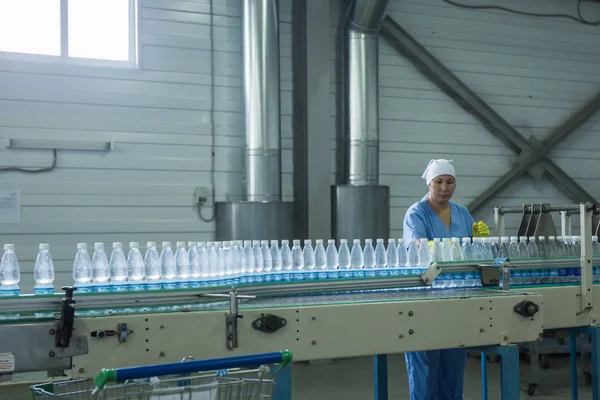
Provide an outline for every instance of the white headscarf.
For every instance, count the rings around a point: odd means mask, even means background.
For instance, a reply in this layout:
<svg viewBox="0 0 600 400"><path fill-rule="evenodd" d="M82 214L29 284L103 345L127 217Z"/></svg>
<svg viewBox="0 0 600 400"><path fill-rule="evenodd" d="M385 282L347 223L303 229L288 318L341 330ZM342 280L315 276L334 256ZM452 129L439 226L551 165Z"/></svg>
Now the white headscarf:
<svg viewBox="0 0 600 400"><path fill-rule="evenodd" d="M456 177L455 172L454 164L453 160L439 159L431 159L427 167L422 176L422 177L426 182L428 187L432 180L441 175L450 175L455 178ZM423 199L424 200L429 197L429 192Z"/></svg>

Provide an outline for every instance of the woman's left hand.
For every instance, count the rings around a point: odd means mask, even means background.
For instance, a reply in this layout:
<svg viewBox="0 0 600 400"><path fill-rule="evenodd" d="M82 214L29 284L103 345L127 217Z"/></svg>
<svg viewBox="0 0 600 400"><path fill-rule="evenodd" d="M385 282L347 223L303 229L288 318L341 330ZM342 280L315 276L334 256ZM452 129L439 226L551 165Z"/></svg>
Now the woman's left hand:
<svg viewBox="0 0 600 400"><path fill-rule="evenodd" d="M478 221L473 223L472 228L472 236L475 237L489 237L490 235L490 231L488 226L482 221Z"/></svg>

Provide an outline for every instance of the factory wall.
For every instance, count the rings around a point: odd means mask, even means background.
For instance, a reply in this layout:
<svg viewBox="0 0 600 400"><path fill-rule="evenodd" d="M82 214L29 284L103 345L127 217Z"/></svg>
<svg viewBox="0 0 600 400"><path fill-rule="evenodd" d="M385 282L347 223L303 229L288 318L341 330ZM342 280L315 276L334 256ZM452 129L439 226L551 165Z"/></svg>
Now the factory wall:
<svg viewBox="0 0 600 400"><path fill-rule="evenodd" d="M214 0L215 75L210 79L211 49L209 0L140 0L139 16L140 70L67 66L0 60L0 137L115 141L116 149L107 153L72 151L59 151L57 168L49 173L34 175L12 172L0 172L0 190L22 190L22 219L20 224L0 224L0 243L15 243L22 270L21 287L23 292L31 292L34 283L32 273L39 242L50 242L57 273L55 287L71 283L72 264L77 242L86 242L93 249L93 242L104 242L108 248L113 241L139 241L144 248L146 241L212 240L215 224L201 221L193 201L194 187L211 185L211 87L214 83L215 180L217 200L239 199L242 192L243 121L241 9L239 0ZM291 0L281 0L281 72L283 151L283 200L292 198L291 129ZM52 155L50 150L6 150L0 147L0 167L40 168L51 165ZM208 206L201 211L208 218L213 210Z"/></svg>
<svg viewBox="0 0 600 400"><path fill-rule="evenodd" d="M533 136L541 140L556 126L600 89L600 44L598 40L598 27L584 25L569 20L528 17L497 11L479 11L451 6L440 0L390 0L389 12L392 17L502 116L526 137ZM380 40L380 184L390 185L391 191L391 227L393 237L401 237L402 223L405 212L412 203L421 199L427 190L421 175L430 158L452 158L456 163L458 178L454 200L465 205L511 168L517 157L469 115L425 78L405 59L394 51L384 40ZM551 158L596 198L600 198L600 178L598 174L600 115L596 115L560 145L552 154ZM493 224L492 206L513 206L540 201L556 204L572 204L572 200L561 193L546 181L525 176L515 181L475 216ZM494 4L530 12L577 14L575 2L556 0L537 0L523 3L517 0L473 2L464 0L468 4ZM583 3L582 14L589 21L600 19L600 7L591 3ZM332 5L332 35L336 35L340 12L339 3ZM514 215L507 217L507 233L515 233L520 219Z"/></svg>

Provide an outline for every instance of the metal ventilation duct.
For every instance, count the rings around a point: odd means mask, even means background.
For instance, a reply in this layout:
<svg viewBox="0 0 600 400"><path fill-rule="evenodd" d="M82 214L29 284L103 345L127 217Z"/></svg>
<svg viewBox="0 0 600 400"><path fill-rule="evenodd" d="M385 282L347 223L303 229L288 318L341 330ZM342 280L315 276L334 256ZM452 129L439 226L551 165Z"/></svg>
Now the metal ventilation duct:
<svg viewBox="0 0 600 400"><path fill-rule="evenodd" d="M354 0L350 7L346 24L345 58L346 62L344 66L346 87L345 110L345 124L347 132L345 138L345 170L344 183L354 185L377 185L379 174L379 123L378 36L378 32L381 22L385 16L389 0Z"/></svg>
<svg viewBox="0 0 600 400"><path fill-rule="evenodd" d="M243 42L246 150L246 200L251 201L281 201L280 92L280 69L278 15L278 0L243 0Z"/></svg>

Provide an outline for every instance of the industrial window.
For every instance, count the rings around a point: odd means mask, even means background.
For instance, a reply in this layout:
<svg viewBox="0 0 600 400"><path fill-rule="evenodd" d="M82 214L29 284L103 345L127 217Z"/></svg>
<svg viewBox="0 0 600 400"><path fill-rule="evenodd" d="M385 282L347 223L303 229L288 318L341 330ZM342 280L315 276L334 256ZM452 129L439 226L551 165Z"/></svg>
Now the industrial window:
<svg viewBox="0 0 600 400"><path fill-rule="evenodd" d="M0 59L12 59L103 66L137 66L137 0L0 0Z"/></svg>

